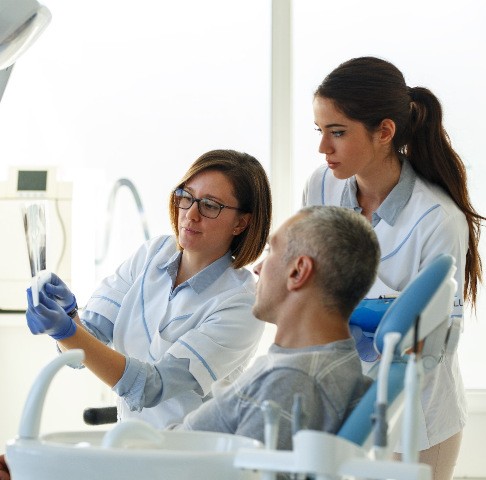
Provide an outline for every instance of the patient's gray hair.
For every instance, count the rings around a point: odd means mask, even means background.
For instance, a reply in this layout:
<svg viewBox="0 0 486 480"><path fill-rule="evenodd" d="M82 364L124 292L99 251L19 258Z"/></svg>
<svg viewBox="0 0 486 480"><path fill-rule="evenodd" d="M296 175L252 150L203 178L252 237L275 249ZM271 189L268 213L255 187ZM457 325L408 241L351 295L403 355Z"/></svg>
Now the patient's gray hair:
<svg viewBox="0 0 486 480"><path fill-rule="evenodd" d="M306 255L313 259L316 271L316 280L322 289L322 293L327 304L334 305L343 315L348 316L370 289L375 280L380 258L380 250L377 238L369 222L361 215L351 210L342 207L324 206L303 207L298 213L302 216L287 229L287 251L284 258L286 262L300 255Z"/></svg>

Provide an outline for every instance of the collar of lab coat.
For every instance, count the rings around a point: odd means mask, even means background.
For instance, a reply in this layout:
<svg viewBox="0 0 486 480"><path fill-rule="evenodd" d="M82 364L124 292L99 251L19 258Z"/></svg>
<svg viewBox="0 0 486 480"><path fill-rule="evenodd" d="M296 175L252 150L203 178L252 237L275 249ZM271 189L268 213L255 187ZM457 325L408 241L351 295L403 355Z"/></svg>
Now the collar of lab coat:
<svg viewBox="0 0 486 480"><path fill-rule="evenodd" d="M397 184L392 190L372 216L372 224L374 228L382 218L389 226L394 226L398 217L410 199L415 183L417 176L415 172L407 160L403 159L401 172L399 180ZM362 210L357 201L357 184L355 176L347 179L342 196L341 206L353 209L360 214Z"/></svg>
<svg viewBox="0 0 486 480"><path fill-rule="evenodd" d="M173 293L182 288L188 285L198 294L216 281L230 265L232 261L231 252L229 251L224 255L216 260L192 277L178 286ZM168 275L171 277L173 284L175 281L179 266L180 260L182 256L182 252L177 252L164 264L159 265L158 268L162 270L166 270Z"/></svg>

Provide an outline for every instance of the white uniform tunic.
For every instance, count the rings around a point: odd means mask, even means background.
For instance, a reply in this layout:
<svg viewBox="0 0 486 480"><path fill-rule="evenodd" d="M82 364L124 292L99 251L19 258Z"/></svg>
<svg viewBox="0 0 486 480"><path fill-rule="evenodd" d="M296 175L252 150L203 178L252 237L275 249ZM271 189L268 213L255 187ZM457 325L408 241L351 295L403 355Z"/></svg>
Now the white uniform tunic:
<svg viewBox="0 0 486 480"><path fill-rule="evenodd" d="M456 260L457 270L455 276L458 286L456 301L461 307L458 314L462 315L466 255L468 247L468 225L464 215L453 201L441 188L418 177L408 162L404 159L399 182L373 215L372 224L379 240L381 251L381 259L377 281L366 297L372 298L400 291L429 263L439 254L451 254ZM441 442L462 430L467 416L464 390L456 353L445 357L443 362L425 376L421 401L419 449L424 450ZM361 212L357 199L357 186L355 177L345 180L336 179L328 167L323 165L311 175L304 190L303 205L338 205ZM458 308L453 312L457 316Z"/></svg>
<svg viewBox="0 0 486 480"><path fill-rule="evenodd" d="M181 255L172 236L163 236L147 242L111 276L105 279L91 297L83 314L83 322L94 335L127 357L125 372L113 389L119 395L118 412L120 418L139 417L160 429L173 422L180 422L186 414L201 405L210 391L214 381L239 375L255 351L264 327L263 323L254 318L251 312L254 301L254 282L252 274L246 269L234 270L229 252L187 281L173 289Z"/></svg>

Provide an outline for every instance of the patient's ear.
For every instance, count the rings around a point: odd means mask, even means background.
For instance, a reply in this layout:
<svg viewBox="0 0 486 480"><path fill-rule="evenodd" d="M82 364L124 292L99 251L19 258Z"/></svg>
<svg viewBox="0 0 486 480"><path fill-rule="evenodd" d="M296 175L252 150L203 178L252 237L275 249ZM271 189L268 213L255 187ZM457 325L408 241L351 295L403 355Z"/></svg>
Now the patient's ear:
<svg viewBox="0 0 486 480"><path fill-rule="evenodd" d="M287 284L289 291L296 290L301 288L307 284L312 275L314 271L314 263L312 259L308 256L303 255L296 258L291 264L291 270L288 279Z"/></svg>

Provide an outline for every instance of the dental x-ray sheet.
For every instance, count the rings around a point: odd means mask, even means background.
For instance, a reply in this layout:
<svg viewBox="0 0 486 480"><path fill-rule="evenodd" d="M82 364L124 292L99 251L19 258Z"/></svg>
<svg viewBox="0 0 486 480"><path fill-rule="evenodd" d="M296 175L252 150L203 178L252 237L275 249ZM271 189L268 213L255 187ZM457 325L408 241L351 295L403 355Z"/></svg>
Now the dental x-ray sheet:
<svg viewBox="0 0 486 480"><path fill-rule="evenodd" d="M46 269L46 224L45 207L42 202L35 202L37 203L25 204L22 207L22 211L24 227L30 266L32 278L41 271Z"/></svg>

